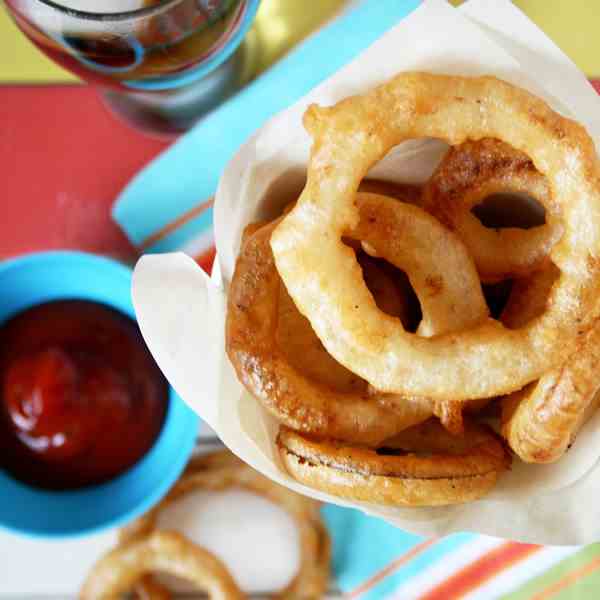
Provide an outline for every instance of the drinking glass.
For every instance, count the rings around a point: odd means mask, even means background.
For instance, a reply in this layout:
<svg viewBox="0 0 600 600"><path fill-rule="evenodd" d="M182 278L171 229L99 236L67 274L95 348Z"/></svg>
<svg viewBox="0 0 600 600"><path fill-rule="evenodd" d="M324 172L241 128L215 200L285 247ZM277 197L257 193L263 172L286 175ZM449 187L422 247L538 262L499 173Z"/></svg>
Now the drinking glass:
<svg viewBox="0 0 600 600"><path fill-rule="evenodd" d="M260 0L59 0L4 0L18 26L36 46L53 60L87 81L103 88L106 101L114 111L139 128L156 133L171 134L186 130L204 114L247 82L253 71L250 54L240 44L253 20Z"/></svg>

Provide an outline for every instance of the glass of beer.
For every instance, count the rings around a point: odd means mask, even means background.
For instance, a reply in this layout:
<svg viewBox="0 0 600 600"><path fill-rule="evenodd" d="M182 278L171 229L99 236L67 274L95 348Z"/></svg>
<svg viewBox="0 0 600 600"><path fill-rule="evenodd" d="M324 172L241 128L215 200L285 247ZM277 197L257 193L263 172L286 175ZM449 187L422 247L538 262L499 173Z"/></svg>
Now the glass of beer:
<svg viewBox="0 0 600 600"><path fill-rule="evenodd" d="M56 62L91 83L102 87L109 106L131 123L142 129L157 133L173 134L186 130L205 113L242 86L250 77L252 70L249 58L240 45L257 11L259 0L57 0L4 0L18 26L38 48Z"/></svg>

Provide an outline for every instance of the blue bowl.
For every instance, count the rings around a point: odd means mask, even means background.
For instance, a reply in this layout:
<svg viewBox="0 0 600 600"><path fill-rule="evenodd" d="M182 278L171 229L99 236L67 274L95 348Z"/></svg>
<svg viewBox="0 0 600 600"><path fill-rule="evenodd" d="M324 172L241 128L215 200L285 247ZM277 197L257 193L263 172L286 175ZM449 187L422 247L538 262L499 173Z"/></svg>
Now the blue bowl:
<svg viewBox="0 0 600 600"><path fill-rule="evenodd" d="M194 447L199 425L199 418L171 389L166 417L160 434L152 448L138 463L121 475L104 484L70 491L48 491L29 486L0 471L0 527L17 533L48 538L79 536L122 524L148 510L163 497L182 472ZM130 295L131 271L123 265L109 259L78 252L48 252L31 255L0 263L0 324L18 313L35 305L51 301L67 299L82 299L99 302L110 306L136 320Z"/></svg>

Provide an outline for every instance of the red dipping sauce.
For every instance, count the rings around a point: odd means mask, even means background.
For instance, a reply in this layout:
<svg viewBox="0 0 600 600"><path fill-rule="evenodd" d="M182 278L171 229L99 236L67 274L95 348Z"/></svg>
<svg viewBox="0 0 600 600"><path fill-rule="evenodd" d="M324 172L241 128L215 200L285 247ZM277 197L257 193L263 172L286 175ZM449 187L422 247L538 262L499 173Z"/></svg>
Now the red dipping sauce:
<svg viewBox="0 0 600 600"><path fill-rule="evenodd" d="M105 482L131 467L151 448L161 429L165 417L169 394L168 384L147 349L135 322L114 309L89 301L70 300L43 304L19 314L0 327L0 467L25 483L48 489L72 489Z"/></svg>

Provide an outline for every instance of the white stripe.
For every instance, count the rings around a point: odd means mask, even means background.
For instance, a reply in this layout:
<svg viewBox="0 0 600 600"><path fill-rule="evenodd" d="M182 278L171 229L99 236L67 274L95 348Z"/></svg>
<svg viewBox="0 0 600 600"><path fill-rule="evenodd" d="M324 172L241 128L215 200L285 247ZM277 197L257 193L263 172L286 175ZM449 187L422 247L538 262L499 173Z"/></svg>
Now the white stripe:
<svg viewBox="0 0 600 600"><path fill-rule="evenodd" d="M476 536L473 540L462 545L448 555L444 556L438 561L422 570L416 575L401 585L390 597L399 600L415 600L441 583L460 570L488 552L504 543L503 540L486 536Z"/></svg>
<svg viewBox="0 0 600 600"><path fill-rule="evenodd" d="M562 560L579 551L580 547L544 547L518 563L502 572L471 593L465 596L463 600L492 600L514 591L526 582L541 574Z"/></svg>
<svg viewBox="0 0 600 600"><path fill-rule="evenodd" d="M190 240L189 239L181 249L181 251L193 257L198 257L210 249L214 244L214 237L212 227L211 228L202 232Z"/></svg>

